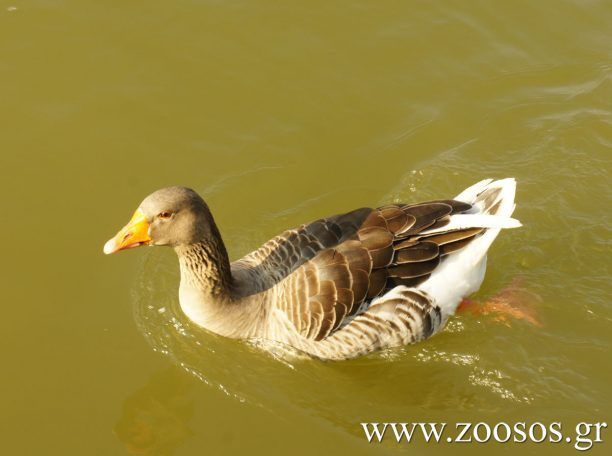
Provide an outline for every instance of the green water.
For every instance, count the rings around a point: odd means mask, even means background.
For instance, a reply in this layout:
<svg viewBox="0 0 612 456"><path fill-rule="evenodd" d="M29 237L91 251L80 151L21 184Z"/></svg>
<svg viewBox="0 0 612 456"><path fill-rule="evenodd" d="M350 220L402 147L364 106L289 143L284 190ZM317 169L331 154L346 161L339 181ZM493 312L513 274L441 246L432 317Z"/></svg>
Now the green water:
<svg viewBox="0 0 612 456"><path fill-rule="evenodd" d="M395 454L456 454L527 451L549 454L576 452L565 444L502 445L366 443L359 424L363 421L489 422L560 421L569 429L578 421L612 421L611 366L612 295L609 276L612 128L612 3L604 1L308 1L82 1L4 0L0 2L0 138L2 263L2 358L0 432L3 455L72 455ZM343 363L280 362L245 344L210 335L192 326L177 308L178 267L172 251L147 247L105 258L101 247L128 219L144 195L169 184L190 185L203 194L211 207L233 258L238 258L279 232L315 218L363 206L451 197L481 178L510 176L518 178L517 215L525 227L502 233L490 251L488 275L476 299L486 299L518 277L535 301L542 328L516 320L505 326L485 316L458 316L445 332L419 345ZM610 453L611 429L590 453Z"/></svg>

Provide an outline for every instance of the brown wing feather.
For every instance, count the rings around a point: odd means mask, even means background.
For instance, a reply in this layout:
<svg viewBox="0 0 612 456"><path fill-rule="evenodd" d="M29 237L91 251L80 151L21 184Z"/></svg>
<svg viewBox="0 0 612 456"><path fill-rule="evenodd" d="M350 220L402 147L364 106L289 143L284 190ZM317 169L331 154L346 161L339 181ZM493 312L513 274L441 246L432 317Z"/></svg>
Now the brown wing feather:
<svg viewBox="0 0 612 456"><path fill-rule="evenodd" d="M450 215L471 209L469 204L451 200L442 200L412 205L390 205L375 209L364 208L344 214L318 220L294 230L288 231L270 241L256 251L232 265L237 294L253 294L275 287L280 291L274 305L285 312L300 334L315 341L325 339L344 323L347 317L354 316L363 303L398 285L415 286L427 279L440 262L443 256L466 245L480 233L482 229L469 229L425 235L421 232L430 227L440 228L448 223ZM245 285L249 281L255 285Z"/></svg>

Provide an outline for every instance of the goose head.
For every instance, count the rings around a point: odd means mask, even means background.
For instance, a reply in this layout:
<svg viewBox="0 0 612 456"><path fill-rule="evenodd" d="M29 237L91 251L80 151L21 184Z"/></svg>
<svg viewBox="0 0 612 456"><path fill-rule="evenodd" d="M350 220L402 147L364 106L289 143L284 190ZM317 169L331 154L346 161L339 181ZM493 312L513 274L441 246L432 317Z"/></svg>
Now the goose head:
<svg viewBox="0 0 612 456"><path fill-rule="evenodd" d="M103 252L108 254L145 245L169 246L174 247L204 242L216 233L213 220L208 207L204 201L194 190L185 187L175 186L158 190L146 197L139 206L126 226L104 245Z"/></svg>

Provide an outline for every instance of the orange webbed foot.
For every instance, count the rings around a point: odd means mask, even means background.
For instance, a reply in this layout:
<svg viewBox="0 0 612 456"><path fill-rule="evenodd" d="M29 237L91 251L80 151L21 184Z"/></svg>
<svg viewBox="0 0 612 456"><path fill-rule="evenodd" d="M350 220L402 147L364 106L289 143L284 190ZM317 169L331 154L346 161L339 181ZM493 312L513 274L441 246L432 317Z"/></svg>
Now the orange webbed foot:
<svg viewBox="0 0 612 456"><path fill-rule="evenodd" d="M494 321L510 326L511 319L522 320L538 327L542 326L535 307L542 300L539 296L528 290L523 286L524 279L516 277L505 287L496 294L483 302L479 302L471 299L464 299L457 308L457 312L465 313L469 313L473 315L490 315Z"/></svg>

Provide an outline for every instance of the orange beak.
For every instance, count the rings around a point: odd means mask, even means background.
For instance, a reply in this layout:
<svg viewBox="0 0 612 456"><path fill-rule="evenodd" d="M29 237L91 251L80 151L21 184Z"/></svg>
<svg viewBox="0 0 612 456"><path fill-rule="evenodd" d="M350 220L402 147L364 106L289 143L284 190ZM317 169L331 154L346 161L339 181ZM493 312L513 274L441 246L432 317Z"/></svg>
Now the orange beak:
<svg viewBox="0 0 612 456"><path fill-rule="evenodd" d="M143 245L150 245L151 239L148 233L149 228L149 224L143 212L139 208L133 216L127 225L118 232L116 236L108 241L104 246L103 250L105 254L110 254L118 251L137 247Z"/></svg>

